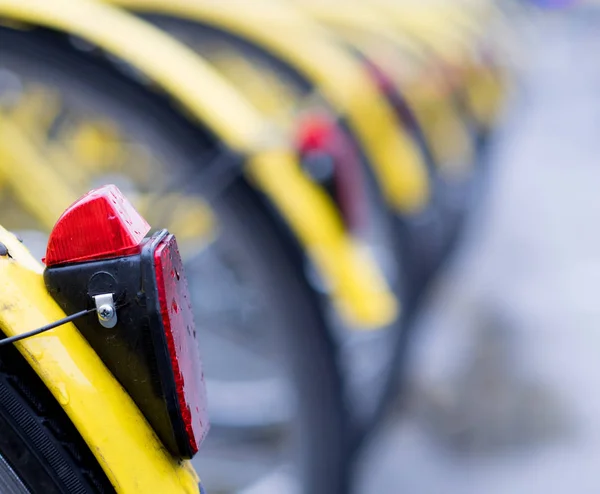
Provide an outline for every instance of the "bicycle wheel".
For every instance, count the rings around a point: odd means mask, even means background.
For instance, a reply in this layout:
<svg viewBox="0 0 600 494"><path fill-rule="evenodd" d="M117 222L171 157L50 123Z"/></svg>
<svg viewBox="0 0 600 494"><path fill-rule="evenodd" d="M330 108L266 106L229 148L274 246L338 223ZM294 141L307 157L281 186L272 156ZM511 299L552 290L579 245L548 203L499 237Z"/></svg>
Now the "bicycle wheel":
<svg viewBox="0 0 600 494"><path fill-rule="evenodd" d="M355 445L359 444L380 420L397 387L398 367L404 356L407 341L405 323L414 311L408 291L411 287L405 273L410 262L393 216L385 204L360 145L344 120L320 93L318 86L292 63L276 56L266 49L231 31L225 31L215 26L173 16L145 12L143 16L198 52L240 88L269 118L277 122L292 135L313 115L323 115L337 127L337 132L345 137L347 168L340 173L351 173L349 162L354 162L358 186L349 193L351 204L344 202L344 193L333 184L337 165L330 155L303 153L303 165L307 173L326 188L339 207L349 229L376 261L397 298L402 304L402 312L389 323L366 332L358 330L343 322L325 296L322 301L329 315L330 327L338 352L338 362L344 381L344 390L347 406L352 415ZM352 207L358 208L362 221L353 222ZM311 277L317 290L326 291L315 277Z"/></svg>
<svg viewBox="0 0 600 494"><path fill-rule="evenodd" d="M80 435L44 384L13 346L1 346L0 354L0 492L7 494L110 493L115 491Z"/></svg>
<svg viewBox="0 0 600 494"><path fill-rule="evenodd" d="M191 123L133 67L82 40L47 29L20 30L0 28L0 104L3 116L41 160L37 165L53 169L67 189L80 193L100 183L115 182L132 198L152 225L169 228L179 239L197 317L210 401L211 390L224 391L225 398L261 413L275 413L279 418L276 429L252 429L253 435L231 435L217 427L210 436L195 462L208 492L249 492L276 483L277 492L328 493L345 491L345 419L334 352L319 299L305 277L303 252L280 224L270 205L247 183L240 172L243 159L232 155L212 132ZM4 170L3 225L25 229L24 238L37 238L50 227L22 187ZM209 178L205 170L215 171L215 163L225 171ZM60 199L45 190L46 204ZM274 398L287 409L270 410ZM29 196L38 184L30 183Z"/></svg>

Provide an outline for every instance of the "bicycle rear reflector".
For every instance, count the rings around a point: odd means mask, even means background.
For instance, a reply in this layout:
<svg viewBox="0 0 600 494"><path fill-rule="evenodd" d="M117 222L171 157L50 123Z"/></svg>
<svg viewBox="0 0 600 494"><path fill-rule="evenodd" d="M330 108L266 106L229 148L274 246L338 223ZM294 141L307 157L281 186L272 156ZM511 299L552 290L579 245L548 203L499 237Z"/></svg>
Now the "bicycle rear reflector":
<svg viewBox="0 0 600 494"><path fill-rule="evenodd" d="M365 196L360 157L354 144L341 125L333 118L327 115L318 113L309 113L301 118L297 123L295 135L295 145L301 157L304 169L327 190L330 196L339 207L345 222L353 229L360 229L365 223Z"/></svg>
<svg viewBox="0 0 600 494"><path fill-rule="evenodd" d="M208 430L205 387L188 287L175 237L164 229L145 238L151 228L115 186L110 185L91 191L75 203L62 215L51 233L46 256L45 283L50 293L67 314L95 306L97 311L81 318L77 324L80 331L137 404L165 445L174 455L189 458L197 452Z"/></svg>
<svg viewBox="0 0 600 494"><path fill-rule="evenodd" d="M63 213L53 229L49 238L45 262L47 266L68 262L76 262L120 256L139 252L141 242L150 230L150 226L146 221L133 207L116 186L108 185L92 191L85 195Z"/></svg>

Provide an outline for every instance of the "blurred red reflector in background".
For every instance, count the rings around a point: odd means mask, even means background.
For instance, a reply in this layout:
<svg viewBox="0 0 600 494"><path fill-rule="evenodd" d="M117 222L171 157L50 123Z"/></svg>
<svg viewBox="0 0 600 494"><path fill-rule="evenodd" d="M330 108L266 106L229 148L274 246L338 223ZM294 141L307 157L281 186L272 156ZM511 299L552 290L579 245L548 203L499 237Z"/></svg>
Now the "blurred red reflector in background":
<svg viewBox="0 0 600 494"><path fill-rule="evenodd" d="M140 244L150 229L150 225L134 208L115 185L107 185L91 191L70 206L59 218L50 235L44 261L47 266L134 254L140 252Z"/></svg>
<svg viewBox="0 0 600 494"><path fill-rule="evenodd" d="M329 118L316 114L311 114L301 119L296 130L296 145L300 152L307 152L329 147L331 141L337 138L335 124Z"/></svg>
<svg viewBox="0 0 600 494"><path fill-rule="evenodd" d="M345 221L354 229L361 229L366 222L366 195L361 162L358 150L351 138L341 124L332 116L319 113L308 113L298 120L295 136L296 149L307 159L312 154L322 154L330 157L334 167L334 180L336 188L335 200L338 204Z"/></svg>
<svg viewBox="0 0 600 494"><path fill-rule="evenodd" d="M175 238L171 233L154 250L154 260L159 306L174 377L178 405L190 448L190 456L194 455L208 432L209 426L204 378L198 346L196 340L196 333L190 297L181 259Z"/></svg>

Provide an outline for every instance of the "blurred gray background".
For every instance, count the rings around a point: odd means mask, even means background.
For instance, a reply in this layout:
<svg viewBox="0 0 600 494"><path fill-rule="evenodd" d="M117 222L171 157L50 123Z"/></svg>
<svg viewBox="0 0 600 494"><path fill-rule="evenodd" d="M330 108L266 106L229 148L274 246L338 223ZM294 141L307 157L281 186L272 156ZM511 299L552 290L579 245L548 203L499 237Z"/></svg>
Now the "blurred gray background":
<svg viewBox="0 0 600 494"><path fill-rule="evenodd" d="M581 10L568 13L549 13L522 28L524 39L520 72L520 87L516 89L490 158L492 174L489 192L472 223L465 246L431 293L428 309L420 321L412 365L410 398L404 408L399 405L364 455L360 471L359 492L367 494L457 493L466 494L600 494L600 12Z"/></svg>

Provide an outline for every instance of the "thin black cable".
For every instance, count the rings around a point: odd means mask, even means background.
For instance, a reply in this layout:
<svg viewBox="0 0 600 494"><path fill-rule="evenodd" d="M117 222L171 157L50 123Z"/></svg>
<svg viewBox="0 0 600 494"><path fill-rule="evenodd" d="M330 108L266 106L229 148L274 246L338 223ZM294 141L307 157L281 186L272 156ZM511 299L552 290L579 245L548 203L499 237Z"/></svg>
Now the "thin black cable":
<svg viewBox="0 0 600 494"><path fill-rule="evenodd" d="M21 334L6 338L0 339L0 346L6 345L44 332L68 323L83 316L96 311L96 308L91 308L73 314L42 327Z"/></svg>

